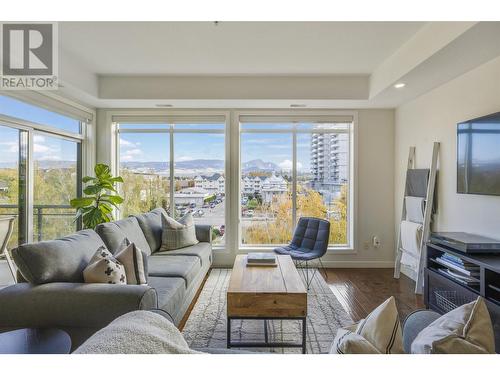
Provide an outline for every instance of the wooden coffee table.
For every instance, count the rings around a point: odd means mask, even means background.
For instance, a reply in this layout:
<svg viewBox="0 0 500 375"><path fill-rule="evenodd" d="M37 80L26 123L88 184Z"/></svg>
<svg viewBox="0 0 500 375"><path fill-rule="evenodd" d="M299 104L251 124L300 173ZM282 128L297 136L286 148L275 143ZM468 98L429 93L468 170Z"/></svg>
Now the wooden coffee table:
<svg viewBox="0 0 500 375"><path fill-rule="evenodd" d="M246 255L237 255L230 279L227 294L227 347L301 347L303 353L306 353L306 328L307 306L307 291L292 260L289 255L277 255L277 266L246 266ZM280 343L268 341L267 320L300 320L302 324L302 343ZM264 342L244 342L232 343L231 338L231 323L232 319L257 319L264 320Z"/></svg>

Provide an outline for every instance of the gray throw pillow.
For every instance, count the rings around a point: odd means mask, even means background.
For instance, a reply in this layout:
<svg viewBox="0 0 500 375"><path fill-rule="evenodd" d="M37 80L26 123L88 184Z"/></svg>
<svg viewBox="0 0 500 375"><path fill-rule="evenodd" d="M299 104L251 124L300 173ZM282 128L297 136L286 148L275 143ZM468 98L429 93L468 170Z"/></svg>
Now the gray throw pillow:
<svg viewBox="0 0 500 375"><path fill-rule="evenodd" d="M197 244L199 242L196 237L194 220L191 213L187 213L186 215L177 221L172 218L162 214L162 245L160 250L163 251L173 250Z"/></svg>
<svg viewBox="0 0 500 375"><path fill-rule="evenodd" d="M147 284L147 254L139 249L135 244L127 239L125 239L121 250L118 251L114 256L125 268L127 284L138 285L142 285Z"/></svg>

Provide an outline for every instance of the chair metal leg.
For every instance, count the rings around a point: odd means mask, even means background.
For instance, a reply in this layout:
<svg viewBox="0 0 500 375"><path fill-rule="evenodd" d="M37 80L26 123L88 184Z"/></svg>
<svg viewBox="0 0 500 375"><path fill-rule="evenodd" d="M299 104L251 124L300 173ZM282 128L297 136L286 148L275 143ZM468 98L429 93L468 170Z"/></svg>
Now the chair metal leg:
<svg viewBox="0 0 500 375"><path fill-rule="evenodd" d="M306 261L305 264L306 280L306 285L308 291L310 286L309 277L309 270L308 261Z"/></svg>
<svg viewBox="0 0 500 375"><path fill-rule="evenodd" d="M295 265L298 270L301 270L298 272L302 272L303 277L304 277L307 290L309 290L313 280L317 272L317 270L315 267L313 271L311 276L310 274L310 270L309 261L306 261L294 260ZM321 263L321 267L322 267L326 276L326 270L322 264L323 263ZM321 262L321 258L320 261Z"/></svg>
<svg viewBox="0 0 500 375"><path fill-rule="evenodd" d="M321 269L323 270L325 281L328 279L328 275L325 267L324 266L321 258L318 258L320 265Z"/></svg>

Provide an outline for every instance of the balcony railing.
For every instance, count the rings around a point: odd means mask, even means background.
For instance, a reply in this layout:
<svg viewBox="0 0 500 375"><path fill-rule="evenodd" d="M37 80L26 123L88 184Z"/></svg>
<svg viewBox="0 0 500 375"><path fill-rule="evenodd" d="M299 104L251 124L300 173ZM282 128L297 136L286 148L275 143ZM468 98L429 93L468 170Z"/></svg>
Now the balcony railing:
<svg viewBox="0 0 500 375"><path fill-rule="evenodd" d="M76 230L76 224L74 221L75 213L75 209L68 205L33 205L33 217L34 231L33 233L35 240L40 241L47 239L52 239L69 233ZM0 216L18 216L18 205L14 204L0 204Z"/></svg>

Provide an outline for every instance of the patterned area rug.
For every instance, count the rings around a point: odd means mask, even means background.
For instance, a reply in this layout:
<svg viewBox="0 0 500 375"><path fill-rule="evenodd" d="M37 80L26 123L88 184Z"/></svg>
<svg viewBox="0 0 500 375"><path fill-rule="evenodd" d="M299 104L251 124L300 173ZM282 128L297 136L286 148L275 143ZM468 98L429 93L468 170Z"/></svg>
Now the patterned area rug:
<svg viewBox="0 0 500 375"><path fill-rule="evenodd" d="M231 273L231 269L212 269L203 289L184 327L183 334L190 347L226 348L226 293ZM308 293L307 341L307 353L327 353L338 329L353 323L322 277L317 273ZM274 320L269 322L269 341L290 342L300 343L301 338L301 321ZM260 320L233 320L231 325L232 335L232 341L264 341L264 323ZM284 353L301 353L300 348L250 348L244 350Z"/></svg>

